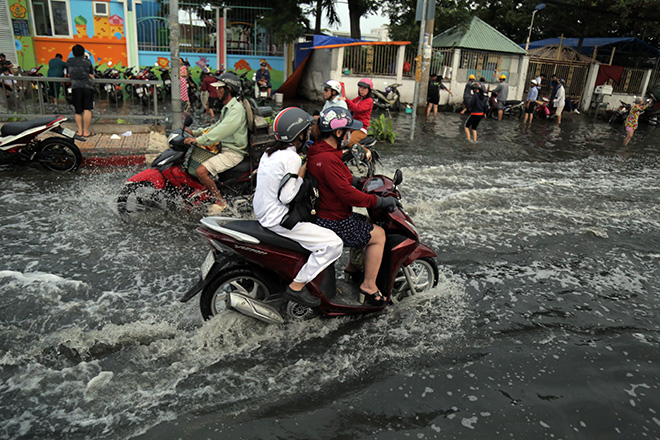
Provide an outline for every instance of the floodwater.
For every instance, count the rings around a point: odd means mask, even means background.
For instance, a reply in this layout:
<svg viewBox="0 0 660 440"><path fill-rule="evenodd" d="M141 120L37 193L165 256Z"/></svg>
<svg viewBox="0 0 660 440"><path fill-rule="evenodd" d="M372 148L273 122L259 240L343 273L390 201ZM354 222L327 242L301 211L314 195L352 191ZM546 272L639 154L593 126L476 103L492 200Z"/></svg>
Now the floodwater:
<svg viewBox="0 0 660 440"><path fill-rule="evenodd" d="M382 159L378 172L403 171L402 195L425 243L437 251L441 277L436 288L378 314L354 318L323 319L272 327L229 311L204 323L195 300L183 305L177 300L196 279L208 246L194 232L198 219L168 212L123 223L114 202L124 180L137 170L126 169L59 175L30 168L0 168L0 232L3 254L0 275L0 438L25 439L280 439L436 439L660 439L660 145L657 128L642 125L625 151L621 146L625 130L582 115L567 115L561 128L548 121L536 121L528 128L515 121L482 121L477 144L466 142L459 115L442 113L435 123L418 122L414 143L409 141L409 115L395 115L396 143L379 147Z"/></svg>

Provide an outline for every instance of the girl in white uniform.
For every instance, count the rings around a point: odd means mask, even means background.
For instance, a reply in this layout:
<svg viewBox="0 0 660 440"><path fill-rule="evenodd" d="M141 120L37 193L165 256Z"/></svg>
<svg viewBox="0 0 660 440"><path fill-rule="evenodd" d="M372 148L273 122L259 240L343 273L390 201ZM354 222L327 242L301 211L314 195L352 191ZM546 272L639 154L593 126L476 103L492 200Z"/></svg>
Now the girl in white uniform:
<svg viewBox="0 0 660 440"><path fill-rule="evenodd" d="M306 170L298 153L299 149L307 143L309 132L313 117L300 108L290 107L281 111L274 119L273 129L279 142L267 149L260 161L257 176L257 183L253 203L255 213L260 224L264 227L280 235L292 239L311 252L308 260L285 291L285 296L294 301L310 307L320 306L320 299L309 292L304 286L342 255L343 241L332 230L307 222L298 222L291 230L280 225L284 217L289 211L287 204L292 201L300 189Z"/></svg>

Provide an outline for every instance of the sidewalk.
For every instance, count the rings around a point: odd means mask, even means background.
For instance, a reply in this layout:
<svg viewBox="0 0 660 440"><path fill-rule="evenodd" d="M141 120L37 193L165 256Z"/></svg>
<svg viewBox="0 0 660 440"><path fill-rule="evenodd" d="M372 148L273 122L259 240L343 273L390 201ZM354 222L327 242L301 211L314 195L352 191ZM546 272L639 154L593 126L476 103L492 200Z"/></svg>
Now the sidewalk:
<svg viewBox="0 0 660 440"><path fill-rule="evenodd" d="M164 126L135 125L127 124L92 124L91 131L97 134L87 138L85 142L81 141L75 141L83 156L83 167L102 167L142 165L151 163L157 155L168 147ZM77 132L76 124L66 121L63 126Z"/></svg>
<svg viewBox="0 0 660 440"><path fill-rule="evenodd" d="M75 142L83 156L82 167L102 167L148 165L163 151L168 147L164 126L160 125L107 124L92 124L92 130L96 135L88 137L85 142L76 140ZM75 123L67 120L62 126L74 131L78 130ZM43 137L53 136L53 134L46 133ZM0 127L6 123L0 122Z"/></svg>

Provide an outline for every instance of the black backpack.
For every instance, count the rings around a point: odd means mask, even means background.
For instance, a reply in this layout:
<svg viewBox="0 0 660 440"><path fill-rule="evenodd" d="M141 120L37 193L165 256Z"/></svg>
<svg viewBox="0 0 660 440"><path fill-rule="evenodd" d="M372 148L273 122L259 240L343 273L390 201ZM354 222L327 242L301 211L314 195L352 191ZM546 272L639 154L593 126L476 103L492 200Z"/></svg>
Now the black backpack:
<svg viewBox="0 0 660 440"><path fill-rule="evenodd" d="M317 181L311 174L307 173L304 178L302 184L293 200L288 204L289 210L287 214L281 220L280 225L285 228L291 230L298 222L315 222L317 204L318 206L319 193ZM288 173L282 180L278 192L278 199L285 184L292 178L298 178L296 174Z"/></svg>

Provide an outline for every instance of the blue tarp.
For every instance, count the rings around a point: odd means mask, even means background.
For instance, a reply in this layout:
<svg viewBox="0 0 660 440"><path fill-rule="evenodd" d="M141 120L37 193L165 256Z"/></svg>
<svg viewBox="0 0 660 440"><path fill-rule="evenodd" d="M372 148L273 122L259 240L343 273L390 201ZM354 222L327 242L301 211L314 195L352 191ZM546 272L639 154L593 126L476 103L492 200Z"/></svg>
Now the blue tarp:
<svg viewBox="0 0 660 440"><path fill-rule="evenodd" d="M312 41L302 43L298 43L297 47L294 70L297 69L304 59L311 54L313 48L321 46L341 44L346 44L360 42L365 42L365 40L347 38L322 35L314 35Z"/></svg>
<svg viewBox="0 0 660 440"><path fill-rule="evenodd" d="M594 47L598 46L598 53L602 50L610 50L615 46L617 54L636 53L643 52L648 53L653 56L660 56L660 50L636 38L630 37L625 38L584 38L581 53L588 56L593 54ZM528 49L535 49L550 45L558 45L560 42L560 38L552 38L531 42ZM564 38L560 43L564 46L570 47L577 50L579 42L579 38ZM525 48L525 43L520 45Z"/></svg>

